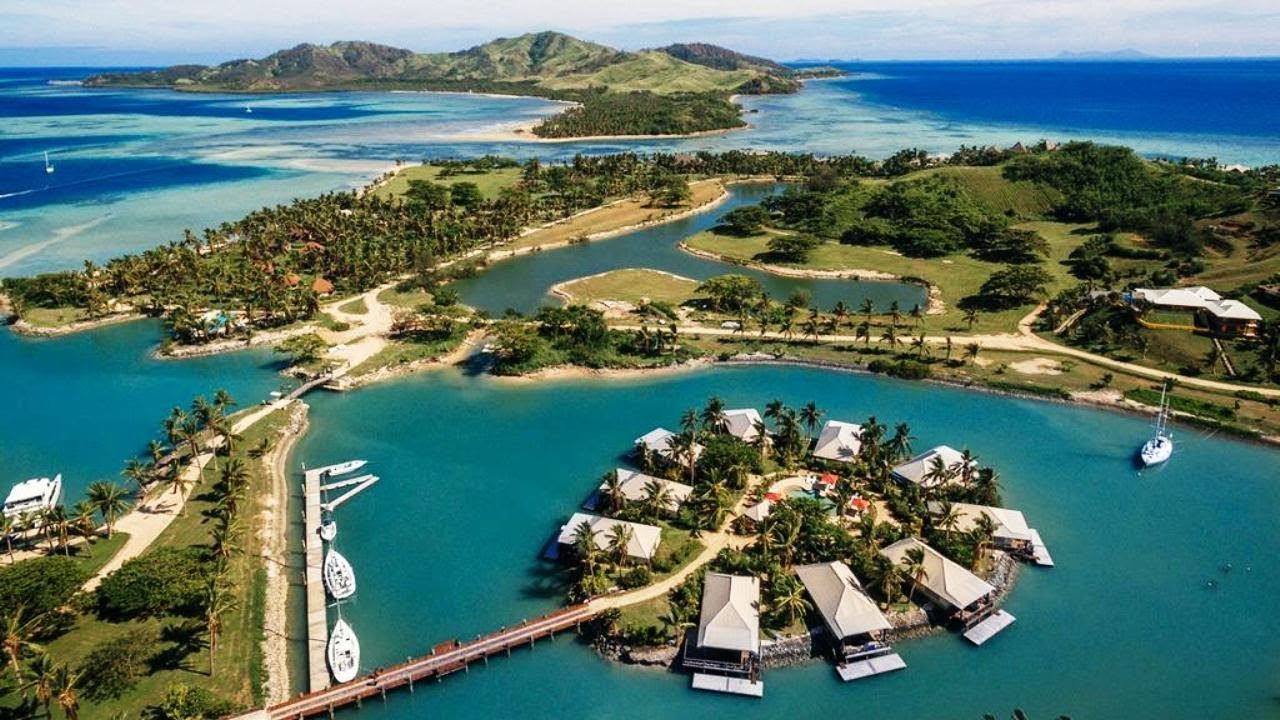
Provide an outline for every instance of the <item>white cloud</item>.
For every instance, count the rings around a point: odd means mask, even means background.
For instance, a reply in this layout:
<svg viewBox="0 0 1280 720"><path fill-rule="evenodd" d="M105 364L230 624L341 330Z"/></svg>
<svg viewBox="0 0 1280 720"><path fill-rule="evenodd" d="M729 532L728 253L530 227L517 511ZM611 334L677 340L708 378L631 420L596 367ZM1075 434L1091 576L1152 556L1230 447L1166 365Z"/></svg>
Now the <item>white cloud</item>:
<svg viewBox="0 0 1280 720"><path fill-rule="evenodd" d="M1046 56L1065 50L1104 50L1131 47L1160 55L1273 54L1280 24L1273 0L899 0L891 4L881 0L650 0L644 3L591 0L372 0L359 3L317 2L313 0L220 0L216 2L174 2L170 0L7 0L0 9L0 47L86 46L168 53L176 59L186 56L258 54L299 42L366 39L423 50L458 49L499 35L553 28L628 47L701 38L777 57L817 56L882 58Z"/></svg>

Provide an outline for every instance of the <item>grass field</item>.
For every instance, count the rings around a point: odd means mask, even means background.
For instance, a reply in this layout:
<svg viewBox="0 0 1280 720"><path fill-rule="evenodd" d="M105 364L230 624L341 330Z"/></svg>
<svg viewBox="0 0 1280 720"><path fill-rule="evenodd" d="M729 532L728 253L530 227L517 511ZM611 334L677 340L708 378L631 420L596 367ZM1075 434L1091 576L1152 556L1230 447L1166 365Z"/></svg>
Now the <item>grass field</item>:
<svg viewBox="0 0 1280 720"><path fill-rule="evenodd" d="M557 244L570 241L580 237L613 231L646 222L654 222L678 213L685 212L691 207L699 207L720 197L724 192L723 185L716 179L694 181L689 184L692 197L690 206L671 208L650 207L648 197L628 198L599 209L587 212L572 219L523 236L504 246L499 255L506 251Z"/></svg>
<svg viewBox="0 0 1280 720"><path fill-rule="evenodd" d="M400 197L408 190L410 180L421 180L448 185L459 182L471 182L476 184L484 197L491 199L497 196L500 191L515 184L521 178L521 168L517 167L496 169L481 173L465 172L443 177L439 176L443 168L432 165L417 165L402 168L388 181L374 190L372 194L377 197L384 198Z"/></svg>
<svg viewBox="0 0 1280 720"><path fill-rule="evenodd" d="M338 310L344 313L351 314L367 314L368 308L366 303L363 297L358 297L339 306Z"/></svg>
<svg viewBox="0 0 1280 720"><path fill-rule="evenodd" d="M699 282L664 272L644 268L617 270L587 278L571 281L561 286L562 290L572 296L572 302L576 304L587 304L600 300L618 300L638 305L643 301L658 301L678 305L693 297Z"/></svg>
<svg viewBox="0 0 1280 720"><path fill-rule="evenodd" d="M381 350L351 370L351 376L355 378L385 369L419 361L436 359L453 351L461 345L466 336L466 330L460 326L451 337L428 341L406 340L394 340Z"/></svg>
<svg viewBox="0 0 1280 720"><path fill-rule="evenodd" d="M180 683L207 688L218 695L247 706L260 700L263 665L261 651L265 573L259 559L261 548L257 527L262 510L262 496L269 491L270 476L262 461L248 456L246 451L268 437L276 437L287 421L287 411L278 411L245 432L235 454L243 460L250 475L250 487L240 511L245 524L239 536L241 552L234 554L229 562L228 576L234 584L239 605L224 617L213 676L208 674L208 650L199 648L141 679L136 686L118 698L94 701L82 696L80 714L85 718L137 717L162 697L169 683ZM77 666L96 647L105 642L130 635L144 634L162 638L174 635L182 624L193 621L179 617L160 617L112 623L88 612L77 616L73 629L45 645L56 662ZM152 548L205 546L209 543L213 523L209 516L215 505L208 491L218 472L209 465L200 484L196 485L181 514L160 536ZM93 562L102 563L109 555L103 543L124 542L115 538L100 543L94 548ZM170 651L178 644L164 639L157 641L157 650Z"/></svg>
<svg viewBox="0 0 1280 720"><path fill-rule="evenodd" d="M1010 213L1017 217L1031 219L1047 217L1054 207L1062 198L1058 191L1026 181L1012 182L1004 178L1002 168L994 166L984 167L946 167L926 170L911 174L903 179L912 179L930 176L940 176L954 181L965 189L977 199L1000 213Z"/></svg>
<svg viewBox="0 0 1280 720"><path fill-rule="evenodd" d="M33 307L22 310L21 318L34 327L57 327L89 319L83 308L66 307L52 308Z"/></svg>
<svg viewBox="0 0 1280 720"><path fill-rule="evenodd" d="M932 259L907 258L885 247L854 246L826 240L811 253L808 261L800 265L787 264L786 267L814 270L858 270L884 272L901 277L919 278L938 288L945 306L945 313L925 318L923 330L932 333L969 331L956 304L962 298L977 293L983 282L1004 265L976 259L966 254L958 254ZM1040 265L1054 278L1049 290L1050 295L1076 283L1062 262L1088 235L1078 233L1084 226L1045 221L1032 221L1017 226L1037 231L1048 242L1050 250L1049 259ZM744 238L707 231L688 238L686 242L691 248L712 253L736 262L751 262L765 256L770 235L764 234ZM1027 306L998 312L980 314L972 332L994 332L1011 331L1032 306ZM726 266L725 273L733 272L731 264ZM878 308L876 312L885 313L889 308ZM905 314L911 308L902 308Z"/></svg>

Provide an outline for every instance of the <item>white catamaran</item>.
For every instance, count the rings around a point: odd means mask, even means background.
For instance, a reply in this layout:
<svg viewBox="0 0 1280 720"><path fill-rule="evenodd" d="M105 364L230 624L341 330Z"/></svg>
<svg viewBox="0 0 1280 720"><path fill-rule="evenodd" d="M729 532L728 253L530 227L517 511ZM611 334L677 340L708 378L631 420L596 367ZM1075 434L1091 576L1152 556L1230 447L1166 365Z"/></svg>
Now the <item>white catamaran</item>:
<svg viewBox="0 0 1280 720"><path fill-rule="evenodd" d="M335 600L342 600L348 598L356 592L356 581L353 569L349 562L335 550L331 548L325 558L323 568L323 577L326 589Z"/></svg>
<svg viewBox="0 0 1280 720"><path fill-rule="evenodd" d="M331 633L327 647L327 658L330 669L335 679L340 683L349 682L355 678L359 669L360 649L358 640L353 630L345 620L339 618L336 622Z"/></svg>
<svg viewBox="0 0 1280 720"><path fill-rule="evenodd" d="M1144 467L1148 467L1162 463L1169 459L1173 451L1173 443L1171 435L1167 431L1167 424L1169 408L1167 393L1168 388L1166 383L1162 388L1160 406L1155 418L1152 437L1144 443L1139 452L1140 459Z"/></svg>
<svg viewBox="0 0 1280 720"><path fill-rule="evenodd" d="M24 515L38 519L44 511L58 504L62 494L62 476L59 474L52 478L33 478L19 483L12 488L3 504L3 516L16 521Z"/></svg>

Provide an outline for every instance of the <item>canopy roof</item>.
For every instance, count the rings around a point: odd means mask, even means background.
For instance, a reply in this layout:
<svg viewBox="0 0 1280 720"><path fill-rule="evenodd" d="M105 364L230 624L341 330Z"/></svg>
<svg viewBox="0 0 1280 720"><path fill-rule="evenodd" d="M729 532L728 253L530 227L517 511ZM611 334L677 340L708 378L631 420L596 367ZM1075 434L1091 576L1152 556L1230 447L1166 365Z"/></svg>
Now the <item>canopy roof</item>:
<svg viewBox="0 0 1280 720"><path fill-rule="evenodd" d="M573 545L578 528L584 521L591 527L595 544L598 549L605 550L609 548L615 527L624 526L630 528L631 533L627 546L627 556L644 560L651 560L656 552L661 539L661 527L630 522L584 513L574 513L566 524L561 527L557 542L563 545Z"/></svg>
<svg viewBox="0 0 1280 720"><path fill-rule="evenodd" d="M1031 541L1030 529L1023 514L1018 510L973 504L956 502L951 505L956 518L956 530L967 532L975 528L979 517L984 515L991 519L995 527L994 537ZM927 507L931 513L937 514L941 512L942 502L930 502Z"/></svg>
<svg viewBox="0 0 1280 720"><path fill-rule="evenodd" d="M919 547L923 552L924 575L920 580L920 587L933 599L957 609L962 609L995 592L995 588L926 544L917 538L908 537L882 549L880 553L902 568L907 551Z"/></svg>
<svg viewBox="0 0 1280 720"><path fill-rule="evenodd" d="M764 422L759 412L753 408L727 410L724 412L728 434L747 442L751 442L758 438L759 434L756 425Z"/></svg>
<svg viewBox="0 0 1280 720"><path fill-rule="evenodd" d="M622 494L629 501L643 501L647 496L646 488L651 482L655 482L667 489L669 498L668 507L673 510L686 501L693 492L693 488L688 485L649 475L636 471L617 467L616 471ZM604 491L608 485L602 483L599 487L599 491Z"/></svg>
<svg viewBox="0 0 1280 720"><path fill-rule="evenodd" d="M847 565L839 561L797 566L794 570L801 580L828 628L835 637L841 639L891 628L890 624L873 601L867 596L861 584Z"/></svg>
<svg viewBox="0 0 1280 720"><path fill-rule="evenodd" d="M853 462L861 448L861 441L862 427L856 424L834 420L829 420L824 425L814 446L813 453L815 458L846 462Z"/></svg>
<svg viewBox="0 0 1280 720"><path fill-rule="evenodd" d="M672 444L676 434L664 428L659 427L633 441L635 445L644 447L648 450L668 460L675 460ZM694 443L693 448L693 453L695 460L700 456L704 448L701 444Z"/></svg>
<svg viewBox="0 0 1280 720"><path fill-rule="evenodd" d="M930 487L941 484L938 480L932 479L926 480L932 468L934 458L940 457L946 467L958 473L963 464L963 456L961 452L945 445L940 445L925 452L900 465L893 468L892 474L899 479L925 487Z"/></svg>
<svg viewBox="0 0 1280 720"><path fill-rule="evenodd" d="M758 653L760 648L759 633L759 602L760 584L758 578L750 576L739 576L708 572L705 577L698 634L698 647Z"/></svg>

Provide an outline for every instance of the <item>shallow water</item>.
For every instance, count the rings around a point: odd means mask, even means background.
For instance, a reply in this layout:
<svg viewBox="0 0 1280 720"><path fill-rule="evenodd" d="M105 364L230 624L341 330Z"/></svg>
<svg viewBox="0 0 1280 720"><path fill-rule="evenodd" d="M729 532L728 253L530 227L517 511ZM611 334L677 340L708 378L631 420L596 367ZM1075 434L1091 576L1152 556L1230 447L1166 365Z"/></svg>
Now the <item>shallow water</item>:
<svg viewBox="0 0 1280 720"><path fill-rule="evenodd" d="M469 142L458 139L556 112L557 105L533 98L506 99L460 94L368 93L260 96L179 93L163 90L94 90L47 82L83 78L89 69L0 69L0 276L76 267L85 258L101 260L179 238L184 227L198 230L236 218L257 207L364 184L395 161L498 153L519 157L565 158L579 152L769 149L826 154L857 152L880 158L906 146L947 153L962 144L1001 144L1082 138L1128 144L1147 154L1206 157L1255 165L1278 163L1280 60L1118 63L853 63L854 77L812 82L795 95L741 98L752 129L693 139L575 143ZM57 172L46 176L41 153L48 151Z"/></svg>
<svg viewBox="0 0 1280 720"><path fill-rule="evenodd" d="M677 246L681 240L717 225L725 213L739 206L757 203L779 189L771 185L739 184L730 186L730 197L716 208L681 220L638 230L616 237L513 258L495 263L478 276L453 283L464 303L497 316L509 308L528 313L543 305L560 303L548 290L554 285L569 280L623 268L647 268L665 271L698 280L729 273L744 274L758 279L773 299L784 300L797 291L807 294L815 305L827 310L841 300L854 310L868 297L882 310L895 301L906 312L918 304L923 308L928 300L922 286L894 282L789 278L701 258L682 251Z"/></svg>
<svg viewBox="0 0 1280 720"><path fill-rule="evenodd" d="M766 673L766 697L760 702L693 692L684 676L614 666L563 639L431 686L366 705L359 717L494 717L517 712L523 717L680 717L728 711L746 717L857 712L868 718L1005 716L1016 706L1036 716L1201 718L1225 715L1248 718L1274 717L1279 645L1267 607L1280 588L1274 509L1280 497L1276 450L1179 432L1180 452L1166 468L1139 476L1132 467L1132 452L1148 429L1142 418L851 374L793 368L738 367L623 382L579 381L523 385L444 371L346 395L315 397L312 428L294 458L310 465L363 457L384 480L338 511L338 547L352 561L361 584L358 598L342 612L360 634L366 669L396 662L449 638L465 638L551 610L561 598L537 552L640 433L676 422L681 410L719 393L730 406L761 406L777 396L794 405L814 398L834 418L909 422L919 449L940 443L969 448L1002 474L1007 505L1021 509L1044 536L1059 566L1051 570L1026 568L1007 606L1019 622L980 650L949 634L899 645L907 671L845 686L825 663Z"/></svg>

